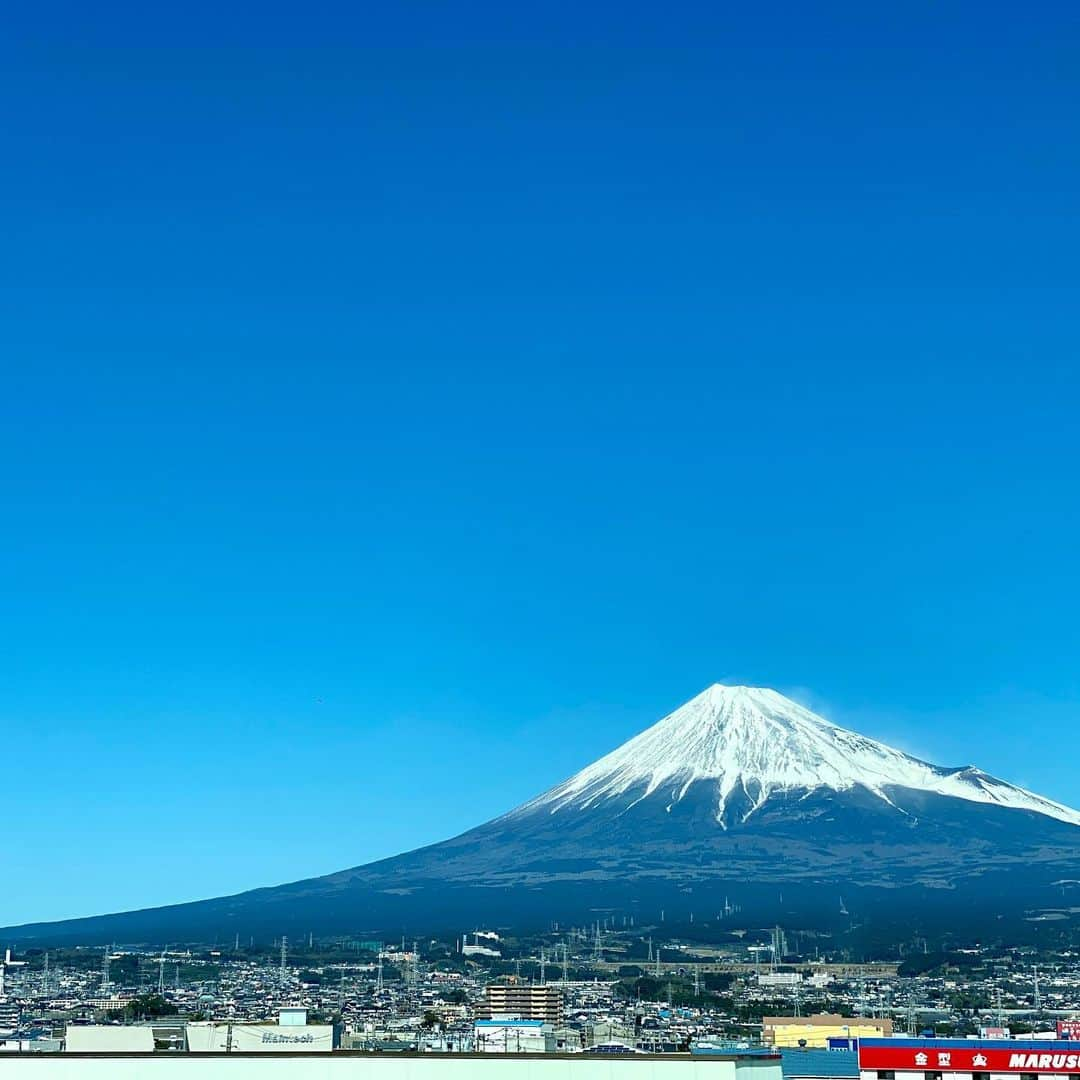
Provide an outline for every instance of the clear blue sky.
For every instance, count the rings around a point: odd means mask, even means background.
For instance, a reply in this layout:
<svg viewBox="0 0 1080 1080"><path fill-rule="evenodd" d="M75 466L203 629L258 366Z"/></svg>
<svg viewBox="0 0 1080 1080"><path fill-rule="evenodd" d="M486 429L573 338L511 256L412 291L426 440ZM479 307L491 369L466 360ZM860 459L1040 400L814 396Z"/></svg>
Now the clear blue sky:
<svg viewBox="0 0 1080 1080"><path fill-rule="evenodd" d="M0 924L196 898L338 869L456 833L560 780L716 679L776 686L848 724L949 765L970 762L1080 805L1074 750L1080 708L1078 535L1080 14L1074 4L244 4L127 5L26 4L7 13L0 58L5 117L0 176L0 463L0 719L4 736L5 865Z"/></svg>

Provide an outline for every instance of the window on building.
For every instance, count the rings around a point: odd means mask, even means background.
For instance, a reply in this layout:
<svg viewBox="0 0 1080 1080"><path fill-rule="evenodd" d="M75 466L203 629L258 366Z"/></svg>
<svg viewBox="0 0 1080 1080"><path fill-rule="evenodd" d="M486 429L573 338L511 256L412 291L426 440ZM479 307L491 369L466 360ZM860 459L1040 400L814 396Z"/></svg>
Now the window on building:
<svg viewBox="0 0 1080 1080"><path fill-rule="evenodd" d="M972 1080L990 1080L990 1076L989 1072L972 1072Z"/></svg>
<svg viewBox="0 0 1080 1080"><path fill-rule="evenodd" d="M924 1073L924 1080L942 1080L942 1072L938 1071L928 1071Z"/></svg>
<svg viewBox="0 0 1080 1080"><path fill-rule="evenodd" d="M877 1080L895 1080L895 1070L879 1070L877 1073Z"/></svg>
<svg viewBox="0 0 1080 1080"><path fill-rule="evenodd" d="M1039 1080L1039 1074L1035 1073L1020 1073L1020 1080Z"/></svg>

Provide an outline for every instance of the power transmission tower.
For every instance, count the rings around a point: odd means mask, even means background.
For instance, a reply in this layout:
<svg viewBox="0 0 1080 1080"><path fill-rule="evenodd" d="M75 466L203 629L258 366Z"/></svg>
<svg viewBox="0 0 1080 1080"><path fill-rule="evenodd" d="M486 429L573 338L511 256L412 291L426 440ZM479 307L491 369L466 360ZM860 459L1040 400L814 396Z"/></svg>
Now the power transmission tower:
<svg viewBox="0 0 1080 1080"><path fill-rule="evenodd" d="M283 983L286 977L287 951L287 937L283 935L281 940L280 953L280 978Z"/></svg>

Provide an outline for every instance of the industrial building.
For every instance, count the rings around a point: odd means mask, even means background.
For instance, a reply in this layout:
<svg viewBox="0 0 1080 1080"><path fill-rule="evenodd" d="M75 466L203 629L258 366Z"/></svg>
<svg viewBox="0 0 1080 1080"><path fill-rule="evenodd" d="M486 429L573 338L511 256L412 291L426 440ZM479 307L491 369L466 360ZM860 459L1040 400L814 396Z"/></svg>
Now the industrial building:
<svg viewBox="0 0 1080 1080"><path fill-rule="evenodd" d="M313 1053L334 1051L339 1043L333 1024L308 1024L306 1008L285 1008L280 1010L278 1022L188 1021L177 1025L177 1040L171 1048L197 1054L214 1053ZM150 1022L139 1024L68 1025L64 1042L64 1053L71 1054L153 1053L156 1049L154 1025Z"/></svg>
<svg viewBox="0 0 1080 1080"><path fill-rule="evenodd" d="M763 1017L763 1042L774 1047L805 1047L828 1048L831 1040L846 1040L866 1038L886 1038L892 1035L893 1025L892 1020L866 1017L844 1017L838 1014L817 1014L805 1017Z"/></svg>
<svg viewBox="0 0 1080 1080"><path fill-rule="evenodd" d="M529 984L518 982L490 983L485 990L485 1005L482 1019L508 1019L535 1020L558 1026L563 1020L564 998L562 988L546 984Z"/></svg>
<svg viewBox="0 0 1080 1080"><path fill-rule="evenodd" d="M860 1080L949 1080L951 1076L963 1080L1041 1080L1052 1077L1061 1080L1073 1080L1080 1075L1080 1041L1069 1041L1038 1039L862 1039L858 1046Z"/></svg>
<svg viewBox="0 0 1080 1080"><path fill-rule="evenodd" d="M805 1047L780 1049L784 1080L859 1080L859 1068L857 1051L850 1049L825 1049Z"/></svg>

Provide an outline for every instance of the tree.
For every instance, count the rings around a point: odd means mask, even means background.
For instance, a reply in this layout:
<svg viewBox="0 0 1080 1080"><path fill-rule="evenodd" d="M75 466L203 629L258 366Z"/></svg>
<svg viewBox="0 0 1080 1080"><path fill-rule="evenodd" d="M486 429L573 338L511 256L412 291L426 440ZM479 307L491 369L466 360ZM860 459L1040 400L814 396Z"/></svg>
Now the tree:
<svg viewBox="0 0 1080 1080"><path fill-rule="evenodd" d="M177 1009L160 995L151 993L137 996L126 1005L123 1011L124 1018L136 1020L176 1014Z"/></svg>

